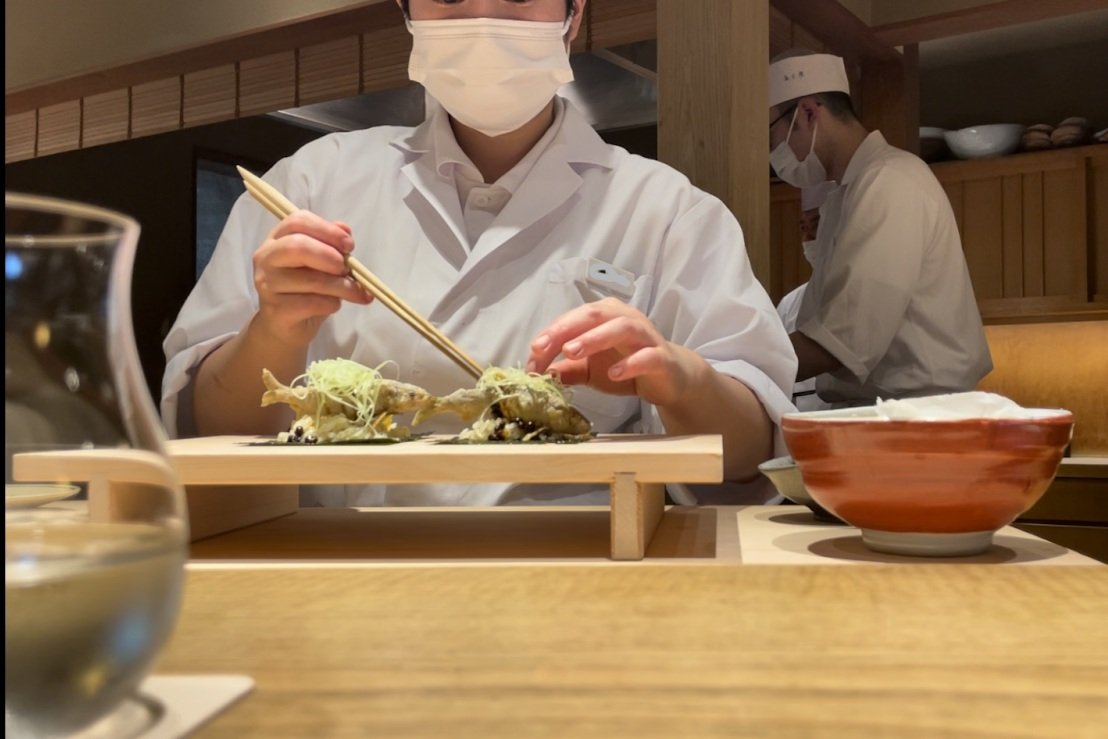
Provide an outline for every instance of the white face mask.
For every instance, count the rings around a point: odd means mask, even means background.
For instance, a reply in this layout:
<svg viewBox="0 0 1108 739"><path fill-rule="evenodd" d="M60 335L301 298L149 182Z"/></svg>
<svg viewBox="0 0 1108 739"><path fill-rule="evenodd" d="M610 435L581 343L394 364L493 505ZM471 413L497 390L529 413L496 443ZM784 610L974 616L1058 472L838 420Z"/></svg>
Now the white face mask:
<svg viewBox="0 0 1108 739"><path fill-rule="evenodd" d="M817 252L817 240L805 240L802 242L803 254L809 265L813 267L815 266L815 260Z"/></svg>
<svg viewBox="0 0 1108 739"><path fill-rule="evenodd" d="M788 143L800 109L798 105L791 121L786 139L770 153L770 164L781 180L798 188L813 187L827 180L826 170L814 152L818 124L813 130L810 150L806 158L802 161L798 160Z"/></svg>
<svg viewBox="0 0 1108 739"><path fill-rule="evenodd" d="M497 136L516 130L539 114L554 96L559 87L573 80L565 37L571 22L539 22L483 18L407 22L414 39L409 68L410 79L419 83L459 122L488 136Z"/></svg>

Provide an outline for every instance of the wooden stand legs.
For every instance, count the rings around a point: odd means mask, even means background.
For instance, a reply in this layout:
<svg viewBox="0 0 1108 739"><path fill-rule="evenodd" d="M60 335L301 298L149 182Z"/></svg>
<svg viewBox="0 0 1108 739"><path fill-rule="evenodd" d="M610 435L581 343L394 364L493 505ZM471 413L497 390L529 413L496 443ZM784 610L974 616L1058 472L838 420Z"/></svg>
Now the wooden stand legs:
<svg viewBox="0 0 1108 739"><path fill-rule="evenodd" d="M617 473L611 485L611 556L613 560L642 560L664 511L665 494L664 485L659 483L638 483L632 473Z"/></svg>

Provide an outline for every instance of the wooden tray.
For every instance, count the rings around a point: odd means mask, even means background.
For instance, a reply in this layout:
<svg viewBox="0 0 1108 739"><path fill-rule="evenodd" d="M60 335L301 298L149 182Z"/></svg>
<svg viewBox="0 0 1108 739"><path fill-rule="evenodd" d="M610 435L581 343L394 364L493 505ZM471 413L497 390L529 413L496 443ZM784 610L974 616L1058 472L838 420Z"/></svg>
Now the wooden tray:
<svg viewBox="0 0 1108 739"><path fill-rule="evenodd" d="M170 441L167 449L188 495L192 539L198 539L296 511L298 484L497 482L554 483L601 483L610 485L612 558L641 560L664 508L664 483L717 483L723 480L722 438L717 435L678 436L603 435L587 442L575 444L519 444L487 445L442 443L449 437L432 437L396 444L336 445L303 446L266 444L268 437L224 436ZM140 451L99 449L86 451L27 453L15 457L13 471L16 480L67 480L89 482L89 503L92 516L108 521L122 513L129 490L132 503L141 497L133 488L149 481L149 465Z"/></svg>

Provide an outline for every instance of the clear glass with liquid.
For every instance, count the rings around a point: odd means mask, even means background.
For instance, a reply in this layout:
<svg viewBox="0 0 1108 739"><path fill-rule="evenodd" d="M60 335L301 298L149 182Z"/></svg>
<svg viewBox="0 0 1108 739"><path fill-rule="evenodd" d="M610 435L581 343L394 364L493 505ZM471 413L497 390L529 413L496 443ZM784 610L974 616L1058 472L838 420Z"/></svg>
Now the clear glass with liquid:
<svg viewBox="0 0 1108 739"><path fill-rule="evenodd" d="M137 691L172 631L180 605L188 538L183 491L165 455L165 437L142 374L134 344L130 308L131 270L138 238L138 223L117 213L68 202L8 193L6 197L5 274L5 735L11 737L136 737L157 720L157 707Z"/></svg>

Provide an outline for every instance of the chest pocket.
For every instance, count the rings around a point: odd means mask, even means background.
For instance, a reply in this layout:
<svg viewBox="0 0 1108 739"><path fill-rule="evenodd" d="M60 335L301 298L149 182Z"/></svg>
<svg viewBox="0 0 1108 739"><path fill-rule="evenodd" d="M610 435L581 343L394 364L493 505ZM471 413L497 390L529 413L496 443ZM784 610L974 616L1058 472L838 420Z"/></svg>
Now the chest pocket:
<svg viewBox="0 0 1108 739"><path fill-rule="evenodd" d="M588 303L611 297L621 300L644 313L648 312L653 286L653 276L648 274L640 275L596 259L585 257L576 257L559 260L550 266L547 275L547 297L552 305L560 309L559 314Z"/></svg>
<svg viewBox="0 0 1108 739"><path fill-rule="evenodd" d="M580 306L612 296L646 314L650 308L653 286L653 275L638 275L605 262L587 257L561 259L550 266L547 275L546 294L543 309L548 312L550 320ZM640 403L637 397L608 395L588 388L574 388L572 402L592 421L595 432L603 433L617 430L629 420L638 415Z"/></svg>

